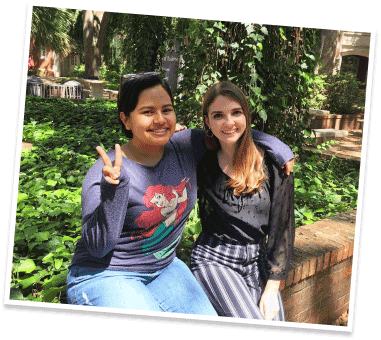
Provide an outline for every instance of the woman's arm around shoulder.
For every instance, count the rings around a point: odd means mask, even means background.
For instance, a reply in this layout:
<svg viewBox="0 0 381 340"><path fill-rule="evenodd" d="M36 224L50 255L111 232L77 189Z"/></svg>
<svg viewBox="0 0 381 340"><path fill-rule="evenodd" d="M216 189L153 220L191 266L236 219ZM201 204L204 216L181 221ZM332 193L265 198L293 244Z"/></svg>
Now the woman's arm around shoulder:
<svg viewBox="0 0 381 340"><path fill-rule="evenodd" d="M206 151L205 138L205 131L201 129L183 129L183 130L176 132L171 139L172 142L177 143L180 147L183 152L192 152L194 155L197 163L202 158Z"/></svg>
<svg viewBox="0 0 381 340"><path fill-rule="evenodd" d="M281 141L277 138L273 136L257 130L252 130L252 135L254 142L267 152L279 167L284 168L287 175L293 171L294 155L290 147Z"/></svg>

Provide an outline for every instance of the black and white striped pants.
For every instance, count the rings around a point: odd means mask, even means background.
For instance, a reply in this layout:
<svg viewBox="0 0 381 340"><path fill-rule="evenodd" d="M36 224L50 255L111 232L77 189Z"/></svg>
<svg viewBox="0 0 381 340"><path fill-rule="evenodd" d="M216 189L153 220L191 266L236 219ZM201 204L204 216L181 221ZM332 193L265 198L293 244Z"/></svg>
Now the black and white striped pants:
<svg viewBox="0 0 381 340"><path fill-rule="evenodd" d="M267 281L267 277L264 257L263 257L260 244L251 244L245 245L223 242L217 237L201 233L192 252L190 268L197 280L203 288L216 311L218 315L223 316L241 318L250 318L264 320L264 317L260 311L259 306L260 297ZM284 312L282 300L280 292L278 294L280 310L273 320L280 321L284 321Z"/></svg>

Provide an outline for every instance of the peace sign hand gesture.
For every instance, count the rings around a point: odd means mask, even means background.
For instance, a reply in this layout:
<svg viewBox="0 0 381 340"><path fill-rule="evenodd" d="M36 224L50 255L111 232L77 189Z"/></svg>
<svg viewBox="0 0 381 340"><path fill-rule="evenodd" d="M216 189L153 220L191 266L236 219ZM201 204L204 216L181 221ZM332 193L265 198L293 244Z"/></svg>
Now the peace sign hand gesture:
<svg viewBox="0 0 381 340"><path fill-rule="evenodd" d="M105 179L111 184L119 185L119 178L121 173L122 159L122 155L121 148L119 144L115 144L115 158L114 167L112 164L111 160L101 146L97 146L96 149L100 156L104 164L103 169L102 169Z"/></svg>

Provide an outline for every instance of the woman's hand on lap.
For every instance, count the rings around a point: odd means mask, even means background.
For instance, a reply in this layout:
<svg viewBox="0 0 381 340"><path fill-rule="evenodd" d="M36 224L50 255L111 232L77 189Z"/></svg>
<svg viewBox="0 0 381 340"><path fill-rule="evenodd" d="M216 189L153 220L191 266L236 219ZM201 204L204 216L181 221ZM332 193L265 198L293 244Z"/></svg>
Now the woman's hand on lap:
<svg viewBox="0 0 381 340"><path fill-rule="evenodd" d="M115 144L115 161L113 166L112 163L110 159L102 147L98 146L97 145L96 149L100 156L104 164L103 169L102 169L105 179L111 184L119 185L119 178L121 173L122 159L122 155L121 148L119 144Z"/></svg>

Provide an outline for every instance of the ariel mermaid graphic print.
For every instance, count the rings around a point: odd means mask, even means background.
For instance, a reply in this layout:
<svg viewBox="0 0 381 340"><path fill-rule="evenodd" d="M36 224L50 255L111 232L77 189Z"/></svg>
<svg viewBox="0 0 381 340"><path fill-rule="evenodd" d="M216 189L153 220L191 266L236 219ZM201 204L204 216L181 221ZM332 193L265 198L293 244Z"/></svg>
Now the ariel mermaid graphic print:
<svg viewBox="0 0 381 340"><path fill-rule="evenodd" d="M142 250L145 254L150 255L152 247L156 245L166 237L174 228L180 219L187 206L188 198L186 185L188 182L190 187L189 179L183 179L179 185L174 187L170 185L169 186L157 185L148 187L142 201L149 210L144 211L135 221L136 225L142 228L142 231L130 237L133 239L140 239L147 238L143 245ZM164 258L168 256L173 252L180 236L168 246L152 254L157 258Z"/></svg>

